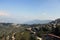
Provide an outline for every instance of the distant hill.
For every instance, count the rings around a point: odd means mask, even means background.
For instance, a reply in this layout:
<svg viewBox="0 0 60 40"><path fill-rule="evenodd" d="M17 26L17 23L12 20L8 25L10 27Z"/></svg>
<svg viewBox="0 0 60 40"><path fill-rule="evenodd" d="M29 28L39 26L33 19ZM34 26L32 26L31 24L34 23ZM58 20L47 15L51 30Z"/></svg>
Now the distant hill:
<svg viewBox="0 0 60 40"><path fill-rule="evenodd" d="M31 21L25 22L25 24L45 24L51 22L53 20L35 20Z"/></svg>
<svg viewBox="0 0 60 40"><path fill-rule="evenodd" d="M49 23L59 23L60 25L60 18L57 19Z"/></svg>

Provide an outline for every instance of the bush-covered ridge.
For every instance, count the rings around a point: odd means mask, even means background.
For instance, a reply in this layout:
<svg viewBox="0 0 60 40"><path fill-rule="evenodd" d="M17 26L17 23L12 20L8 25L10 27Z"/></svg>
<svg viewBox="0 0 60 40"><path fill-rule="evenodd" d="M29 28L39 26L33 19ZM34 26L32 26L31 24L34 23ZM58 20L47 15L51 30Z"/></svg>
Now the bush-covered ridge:
<svg viewBox="0 0 60 40"><path fill-rule="evenodd" d="M43 38L43 35L46 34L53 34L59 36L60 36L60 19L58 19L56 20L51 22L47 24L34 24L30 25L26 24L20 24L8 23L0 23L0 40L6 39L7 40L37 40L37 38ZM45 39L44 38L44 40L45 40Z"/></svg>

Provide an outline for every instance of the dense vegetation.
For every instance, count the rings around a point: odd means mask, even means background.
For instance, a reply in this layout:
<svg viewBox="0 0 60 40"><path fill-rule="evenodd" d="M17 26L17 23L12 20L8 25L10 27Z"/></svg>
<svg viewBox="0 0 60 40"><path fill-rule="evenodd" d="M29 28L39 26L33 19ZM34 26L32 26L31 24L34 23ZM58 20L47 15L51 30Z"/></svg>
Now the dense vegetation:
<svg viewBox="0 0 60 40"><path fill-rule="evenodd" d="M45 34L53 34L59 36L60 36L60 23L59 19L56 20L51 22L47 24L34 24L30 25L26 24L19 24L7 23L0 23L0 40L3 40L3 38L7 40L6 37L10 36L9 37L9 39L12 40L12 36L16 37L15 38L15 40L37 40L37 36L38 37L42 38L44 35ZM31 28L30 30L28 29ZM57 24L56 22L57 20ZM55 24L55 25L54 26L54 24ZM15 33L15 34L14 35L14 33Z"/></svg>

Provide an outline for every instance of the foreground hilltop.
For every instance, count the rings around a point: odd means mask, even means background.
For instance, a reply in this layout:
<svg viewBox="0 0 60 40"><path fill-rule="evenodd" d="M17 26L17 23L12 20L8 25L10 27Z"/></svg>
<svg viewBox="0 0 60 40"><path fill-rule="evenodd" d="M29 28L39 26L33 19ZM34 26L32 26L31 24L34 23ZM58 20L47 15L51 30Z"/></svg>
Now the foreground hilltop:
<svg viewBox="0 0 60 40"><path fill-rule="evenodd" d="M0 39L4 39L2 38L6 39L4 38L8 39L6 37L10 36L9 37L10 40L11 38L14 39L15 38L16 40L35 40L37 38L44 38L42 36L44 36L44 34L51 34L49 33L59 36L60 34L60 29L59 31L60 28L60 19L57 19L48 23L42 24L30 24L32 25L25 24L21 24L9 23L0 23ZM13 38L11 37L15 37L14 38ZM58 23L59 25L57 25ZM46 39L44 39L44 40L45 40Z"/></svg>

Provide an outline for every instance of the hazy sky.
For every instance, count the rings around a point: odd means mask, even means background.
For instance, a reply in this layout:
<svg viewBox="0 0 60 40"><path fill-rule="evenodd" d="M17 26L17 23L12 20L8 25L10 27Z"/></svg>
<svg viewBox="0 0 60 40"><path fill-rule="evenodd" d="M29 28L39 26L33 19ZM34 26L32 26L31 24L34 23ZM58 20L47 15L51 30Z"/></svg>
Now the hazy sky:
<svg viewBox="0 0 60 40"><path fill-rule="evenodd" d="M5 22L3 21L10 22L17 22L21 23L26 21L38 19L41 20L45 20L50 19L48 20L55 19L56 19L60 17L60 0L0 0L0 18L1 22Z"/></svg>

